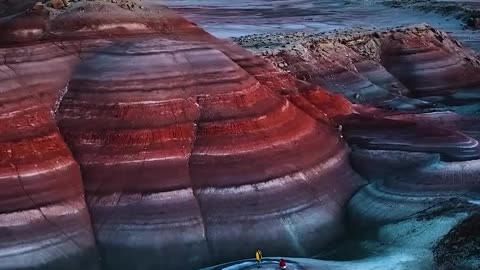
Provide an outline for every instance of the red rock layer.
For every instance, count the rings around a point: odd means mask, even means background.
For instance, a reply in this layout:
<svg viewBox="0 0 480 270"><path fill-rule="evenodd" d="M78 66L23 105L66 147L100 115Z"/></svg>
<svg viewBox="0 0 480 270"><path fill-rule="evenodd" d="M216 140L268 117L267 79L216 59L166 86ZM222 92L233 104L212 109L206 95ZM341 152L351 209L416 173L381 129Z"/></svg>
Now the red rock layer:
<svg viewBox="0 0 480 270"><path fill-rule="evenodd" d="M271 42L283 43L285 49L275 48L263 52L263 56L273 61L279 69L284 69L293 74L298 78L322 86L326 86L340 92L356 102L382 107L392 105L396 111L414 110L420 115L422 108L441 110L452 109L464 112L476 112L478 108L474 105L480 84L479 77L475 75L480 71L479 61L472 52L450 38L444 33L426 26L418 26L383 32L368 32L358 35L340 34L334 37L322 36L306 38L300 35L280 36ZM478 131L474 116L464 116L449 120L445 117L432 115L430 120L420 121L422 118L378 110L370 110L357 105L354 110L360 114L337 118L349 142L359 149L400 151L439 154L442 161L472 161L480 158L480 152L477 139ZM449 177L439 177L436 173L423 171L421 179L411 181L435 183L441 184ZM369 176L371 159L358 159L358 169ZM477 183L471 175L477 175L474 168L469 174L455 180L471 186ZM239 39L240 44L252 47L263 44L256 37ZM456 172L455 166L447 163L443 169ZM388 95L382 95L379 89L396 97L387 100ZM389 159L382 154L377 161L381 163ZM377 90L372 89L363 85L375 85ZM359 85L352 82L359 78ZM412 99L419 96L424 100ZM403 160L396 164L402 166Z"/></svg>
<svg viewBox="0 0 480 270"><path fill-rule="evenodd" d="M383 32L366 32L354 35L347 33L330 36L320 34L306 37L300 34L275 36L269 44L262 41L262 37L245 37L238 40L239 44L252 48L274 62L279 69L286 70L300 79L345 95L352 102L401 111L414 111L430 108L444 108L448 106L464 106L478 100L480 62L475 53L452 39L445 33L426 26L422 25L417 27L404 28ZM283 47L267 47L271 43L282 44Z"/></svg>
<svg viewBox="0 0 480 270"><path fill-rule="evenodd" d="M256 79L262 84L274 92L284 96L297 107L305 112L315 119L330 125L332 124L332 119L341 116L352 114L352 104L342 96L337 94L332 93L321 87L307 83L294 77L287 73L278 70L271 62L262 60L251 53L249 53L240 47L231 43L222 42L220 43L216 42L215 46Z"/></svg>
<svg viewBox="0 0 480 270"><path fill-rule="evenodd" d="M236 46L215 39L196 26L167 10L153 13L129 12L110 4L80 3L60 14L50 14L46 9L1 22L2 75L0 140L2 153L1 179L5 186L0 193L0 225L5 233L0 245L0 268L9 269L31 267L96 269L95 252L78 167L58 132L51 111L58 109L56 116L61 132L81 169L86 196L103 265L106 269L184 269L248 257L258 247L268 254L308 256L343 233L346 202L362 182L350 167L347 147L332 120L337 121L355 148L353 160L363 174L377 182L359 192L350 206L360 224L400 219L412 211L388 211L398 200L406 208L416 203L417 194L443 192L447 187L459 192L478 184L478 141L455 130L435 129L409 122L354 115L351 103L337 95L327 93L321 86L329 86L353 100L363 99L371 104L409 110L432 104L404 96L461 93L453 98L461 99L478 84L473 74L478 68L467 52L442 54L442 45L429 39L439 37L424 29L427 34L411 36L412 44L404 47L397 37L405 32L383 34L369 47L375 54L369 55L358 41L340 46L340 55L355 55L351 64L348 57L329 57L338 49L330 44L322 54L315 45L301 44L307 53L276 57L297 79ZM464 83L436 82L428 85L428 76L437 80L442 72L471 74ZM403 73L408 65L416 66L413 73ZM420 201L415 209L423 209L430 205ZM319 85L312 85L298 79L304 79ZM388 175L393 169L399 174Z"/></svg>
<svg viewBox="0 0 480 270"><path fill-rule="evenodd" d="M361 234L369 230L376 233L387 230L393 226L452 197L461 197L470 200L479 196L474 194L480 190L480 158L478 117L474 114L478 112L479 61L472 52L451 39L444 33L425 26L405 28L381 33L369 32L358 35L340 35L333 37L324 36L305 38L300 34L286 38L283 34L271 43L285 44L284 48L262 48L257 52L273 62L279 70L285 70L301 80L331 89L346 96L351 102L365 104L350 106L355 113L345 116L339 115L333 120L340 125L343 134L353 149L351 159L353 168L372 182L355 194L349 203L349 224ZM247 38L239 39L240 44L252 47L262 43L261 38ZM451 110L461 113L470 115L454 114Z"/></svg>
<svg viewBox="0 0 480 270"><path fill-rule="evenodd" d="M292 35L287 38L283 36L277 37L272 41L279 44L294 44L278 48L263 48L262 38L247 38L238 40L239 44L251 48L260 46L259 51L266 58L272 61L278 69L282 69L292 74L299 80L308 82L342 95L352 102L366 104L379 107L413 109L427 102L419 102L405 98L409 90L378 63L358 53L339 40L326 37L315 39Z"/></svg>
<svg viewBox="0 0 480 270"><path fill-rule="evenodd" d="M459 44L454 42L442 32L428 29L428 30L417 33L409 31L405 32L397 32L391 33L382 38L380 50L380 57L382 65L392 74L407 86L415 96L423 96L448 95L457 92L457 95L461 93L475 95L479 88L480 82L480 76L477 75L480 71L480 65L473 55L462 48Z"/></svg>
<svg viewBox="0 0 480 270"><path fill-rule="evenodd" d="M190 172L203 213L209 247L214 261L221 261L250 256L249 251L259 246L272 254L306 255L311 253L319 243L324 243L337 233L332 228L336 226L341 227L337 220L341 219L337 208L349 195L349 191L342 187L355 186L356 178L348 168L344 143L338 134L330 128L317 122L284 98L278 96L250 76L245 82L250 82L237 90L230 88L230 93L222 93L199 98L201 116L190 163ZM334 191L336 197L333 201L321 198ZM238 250L236 245L243 245L246 249ZM336 178L335 184L325 179ZM321 228L331 236L321 232Z"/></svg>
<svg viewBox="0 0 480 270"><path fill-rule="evenodd" d="M205 53L205 49L174 41L158 40L110 48L88 56L78 67L72 78L68 92L63 100L58 116L59 124L68 143L72 148L82 168L84 183L99 245L105 265L112 268L125 267L148 269L163 267L172 269L181 265L193 267L204 263L209 259L204 234L205 229L199 207L193 193L188 164L199 112L195 96L190 96L188 91L195 91L197 84L193 76L189 76L190 64L186 55L197 56ZM159 255L168 256L169 260L159 259ZM190 258L186 262L179 258Z"/></svg>
<svg viewBox="0 0 480 270"><path fill-rule="evenodd" d="M271 252L287 252L293 254L309 254L336 234L341 220L341 207L359 183L357 176L348 168L346 148L339 135L330 127L319 123L285 99L263 85L220 51L209 46L165 39L153 39L102 50L88 56L77 68L59 110L59 124L66 139L82 167L86 192L104 261L108 266L177 267L187 264L182 258L192 258L187 263L190 267L248 256L259 245ZM171 260L166 262L157 258L154 254L168 254ZM270 230L258 239L258 231ZM326 179L336 179L334 186Z"/></svg>
<svg viewBox="0 0 480 270"><path fill-rule="evenodd" d="M105 3L99 3L95 1L79 1L79 3L72 3L67 10L60 12L48 9L34 10L29 10L9 20L2 20L0 31L0 45L9 46L31 42L54 41L60 43L71 40L94 40L99 41L109 39L154 35L159 36L173 36L184 39L194 41L206 40L211 41L215 39L200 28L165 7L161 7L157 10L146 12L125 10L115 4ZM111 13L113 16L104 16Z"/></svg>
<svg viewBox="0 0 480 270"><path fill-rule="evenodd" d="M56 102L70 75L70 66L77 58L66 53L54 44L41 44L20 46L13 48L0 48L0 219L0 269L35 269L43 267L50 269L97 269L97 258L89 214L84 201L84 193L79 167L57 129L52 113Z"/></svg>
<svg viewBox="0 0 480 270"><path fill-rule="evenodd" d="M52 111L61 102L56 115L62 134L80 166L87 200L103 265L107 268L151 269L162 268L188 268L250 256L251 250L260 247L271 254L309 255L342 233L343 205L362 182L348 165L348 150L339 133L330 124L330 117L350 113L350 103L319 88L305 85L287 75L276 72L273 67L238 47L215 39L190 23L167 10L156 13L127 12L113 5L75 4L67 12L51 15L46 10L3 22L1 43L6 54L24 63L15 68L18 85L35 91L4 92L3 98L16 99L15 108L30 108L34 104L43 104L41 115L47 124L27 138L37 138L45 130L49 131L49 150L34 152L44 162L59 159L71 165L67 185L63 176L56 176L31 197L38 204L54 204L82 194L77 165L70 157L52 121ZM89 232L82 200L73 207L84 218L68 226L68 232L73 231L93 247L92 236ZM30 254L32 266L40 266L44 260L42 255ZM48 240L51 234L39 232L33 236ZM21 261L10 261L12 269L22 267ZM47 174L60 174L61 170L45 168ZM19 140L18 134L7 133L9 140ZM2 200L8 205L21 205L17 201ZM9 209L13 215L19 215L23 209ZM308 94L317 97L313 103L307 101ZM288 92L290 101L278 93ZM25 229L35 225L30 222L24 222ZM8 87L18 87L6 79ZM31 162L41 164L36 155ZM13 170L6 177L16 177ZM77 264L85 269L95 267ZM51 254L52 261L58 258Z"/></svg>
<svg viewBox="0 0 480 270"><path fill-rule="evenodd" d="M381 107L394 106L397 99L406 93L406 89L379 65L357 54L349 48L344 45L337 43L329 43L325 44L311 45L310 48L315 48L311 50L305 48L302 55L290 55L282 53L274 57L280 58L282 63L287 66L288 70L293 71L297 78L345 95L350 100L354 102L362 102ZM398 86L400 88L394 88L390 85L384 86L390 83ZM317 46L322 49L316 49ZM301 60L308 59L308 61Z"/></svg>

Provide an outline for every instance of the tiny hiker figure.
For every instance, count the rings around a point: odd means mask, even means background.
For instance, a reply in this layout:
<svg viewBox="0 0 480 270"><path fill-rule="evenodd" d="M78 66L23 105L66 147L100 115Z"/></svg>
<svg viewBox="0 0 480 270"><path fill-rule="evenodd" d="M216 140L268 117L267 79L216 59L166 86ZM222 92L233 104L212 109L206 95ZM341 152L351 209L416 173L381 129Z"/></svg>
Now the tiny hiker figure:
<svg viewBox="0 0 480 270"><path fill-rule="evenodd" d="M286 262L283 258L281 259L280 260L279 265L280 269L285 270L287 268L286 263Z"/></svg>
<svg viewBox="0 0 480 270"><path fill-rule="evenodd" d="M261 266L260 264L262 260L262 253L260 249L257 249L257 250L255 255L257 264L257 268L260 268Z"/></svg>

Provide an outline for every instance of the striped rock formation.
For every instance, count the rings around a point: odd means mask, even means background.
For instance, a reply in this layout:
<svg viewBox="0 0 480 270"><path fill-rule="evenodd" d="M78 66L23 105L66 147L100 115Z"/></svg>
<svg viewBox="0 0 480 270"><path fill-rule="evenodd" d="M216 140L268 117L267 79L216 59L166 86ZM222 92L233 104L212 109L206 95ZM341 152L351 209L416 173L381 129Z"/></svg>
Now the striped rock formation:
<svg viewBox="0 0 480 270"><path fill-rule="evenodd" d="M340 39L336 37L296 44L291 50L265 56L274 61L277 67L233 44L215 39L198 27L165 8L148 11L128 11L115 4L79 1L64 10L36 9L0 21L0 156L0 229L0 269L191 269L251 256L252 249L261 248L267 255L310 256L345 234L348 226L386 232L385 243L393 239L390 230L396 231L425 211L452 197L474 200L479 186L478 133L475 115L460 115L445 111L450 108L459 112L476 112L475 100L477 93L479 64L473 53L457 44L442 33L425 26ZM365 182L351 167L373 182L355 193ZM351 156L343 135L354 148ZM339 94L355 102L370 106L353 105ZM431 249L432 237L423 246ZM439 118L438 112L449 114L446 118ZM375 107L395 109L389 112Z"/></svg>
<svg viewBox="0 0 480 270"><path fill-rule="evenodd" d="M80 169L58 130L53 115L53 110L69 79L71 72L71 66L77 58L65 52L52 43L26 44L20 47L0 48L0 56L2 60L0 67L0 217L0 269L30 269L42 265L49 269L97 269L97 259L94 236L91 227L90 216L84 200L84 192Z"/></svg>
<svg viewBox="0 0 480 270"><path fill-rule="evenodd" d="M155 254L167 254L172 258L170 268L186 263L180 258L191 258L190 266L247 256L258 245L271 252L288 252L299 255L311 254L319 242L328 242L341 225L342 207L360 181L349 168L346 148L338 133L330 127L319 123L285 99L260 83L221 52L204 45L192 45L186 42L163 39L153 39L98 51L78 65L58 112L59 126L82 168L87 198L104 262L114 268L131 263L133 267L145 262L144 268L166 265L163 260L156 261ZM330 194L335 194L335 198L327 199ZM336 179L334 185L327 179ZM134 260L143 256L149 259ZM129 255L119 257L122 252Z"/></svg>
<svg viewBox="0 0 480 270"><path fill-rule="evenodd" d="M354 34L345 33L334 36L316 35L305 36L301 34L281 35L270 42L278 45L265 52L265 46L258 37L247 37L239 39L239 43L250 48L259 47L257 52L275 63L278 69L285 70L302 80L321 86L326 86L344 95L354 102L362 104L353 106L354 114L335 117L335 121L341 125L347 140L354 148L352 159L354 168L370 180L381 180L384 185L410 186L410 190L418 189L417 184L429 189L446 190L445 185L453 185L465 190L478 187L480 149L478 141L478 124L476 98L480 89L480 61L475 57L473 52L450 38L442 32L423 25L381 32L369 32ZM391 111L377 109L386 105L393 105ZM369 166L375 163L379 166Z"/></svg>
<svg viewBox="0 0 480 270"><path fill-rule="evenodd" d="M425 25L411 26L381 32L365 31L358 33L342 33L334 35L324 34L313 34L309 35L302 33L273 36L269 43L264 43L261 36L238 38L237 42L241 45L253 50L276 64L278 68L289 72L301 80L325 87L331 91L345 95L351 102L400 111L414 111L439 108L443 110L448 107L470 105L478 100L480 61L474 52L451 38L445 33Z"/></svg>
<svg viewBox="0 0 480 270"><path fill-rule="evenodd" d="M349 149L331 120L333 116L351 113L350 102L278 72L269 64L235 45L217 40L194 25L166 9L146 12L124 10L113 4L73 3L66 11L34 10L2 22L0 43L2 56L2 98L8 106L2 110L2 137L6 144L2 148L5 185L25 198L6 191L0 198L4 220L0 224L8 232L9 242L3 241L0 250L0 269L19 269L24 267L72 269L188 269L250 256L251 251L260 246L267 253L289 254L293 256L308 256L343 234L345 207L349 198L364 183L348 163ZM26 236L22 238L11 236L17 227ZM47 242L50 249L38 249L42 241ZM38 225L42 230L31 230ZM82 258L80 265L75 258Z"/></svg>
<svg viewBox="0 0 480 270"><path fill-rule="evenodd" d="M480 163L478 101L480 86L480 62L474 53L443 33L425 25L382 32L369 32L354 34L341 34L334 36L298 34L273 36L271 43L262 43L261 37L246 37L236 40L242 45L253 50L274 63L279 70L285 70L299 79L340 93L356 104L351 107L353 114L336 116L334 121L341 125L343 134L352 148L351 160L353 168L371 182L354 195L348 206L348 223L354 235L367 242L375 241L372 245L362 243L355 246L367 247L365 252L388 254L378 260L388 260L389 252L396 249L418 249L417 253L407 255L416 260L412 265L434 268L468 269L479 262L470 255L479 246L459 239L453 240L450 231L460 230L464 219L473 220L479 209L471 204L478 204L480 185ZM449 257L444 260L439 257L450 252L464 255L465 260ZM421 236L409 244L401 238L407 239L418 232ZM445 243L445 238L453 241L459 245ZM406 256L402 250L394 256ZM346 267L358 267L349 262ZM429 235L425 230L435 230Z"/></svg>

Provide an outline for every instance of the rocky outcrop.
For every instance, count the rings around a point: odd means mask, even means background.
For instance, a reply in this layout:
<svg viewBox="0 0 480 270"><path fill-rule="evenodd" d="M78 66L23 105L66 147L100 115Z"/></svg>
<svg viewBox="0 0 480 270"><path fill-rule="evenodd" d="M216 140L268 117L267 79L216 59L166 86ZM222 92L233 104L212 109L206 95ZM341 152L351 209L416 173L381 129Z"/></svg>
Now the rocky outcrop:
<svg viewBox="0 0 480 270"><path fill-rule="evenodd" d="M273 42L284 46L272 47L267 44L262 45L257 37L239 39L240 44L250 47L259 47L258 52L275 63L278 69L285 70L302 80L338 91L354 102L362 105L354 107L355 114L336 117L336 122L342 125L345 137L354 148L352 160L355 169L370 179L381 179L384 185L414 186L421 184L426 188L440 188L447 181L451 184L457 182L467 190L479 184L477 180L478 172L477 164L479 158L477 117L473 115L459 115L448 110L453 110L463 113L475 113L477 109L474 104L480 88L479 77L475 75L480 71L479 61L472 52L451 39L444 33L424 25L382 32L368 32L361 34L340 34L333 37L296 34L289 36L280 36ZM393 111L373 109L373 107L391 107ZM371 168L372 161L380 165ZM463 175L457 178L452 175ZM391 173L399 170L399 174Z"/></svg>
<svg viewBox="0 0 480 270"><path fill-rule="evenodd" d="M474 52L448 37L445 33L424 25L385 31L366 31L358 33L340 33L336 35L295 33L290 35L275 35L267 37L270 42L264 43L265 38L261 35L236 39L239 44L255 51L274 62L278 68L289 72L298 78L345 95L351 102L400 111L414 111L428 108L432 109L471 104L472 98L476 99L480 80L477 75L480 69L480 62Z"/></svg>
<svg viewBox="0 0 480 270"><path fill-rule="evenodd" d="M437 264L438 269L474 269L480 267L480 261L477 256L480 252L480 238L478 230L476 228L480 222L480 213L477 212L466 219L454 228L446 235L438 243L434 250L435 261Z"/></svg>
<svg viewBox="0 0 480 270"><path fill-rule="evenodd" d="M462 96L475 96L480 84L480 79L477 75L480 69L480 62L470 50L464 50L458 42L453 41L443 32L426 28L423 32L415 30L387 34L382 40L381 45L380 62L388 71L402 82L412 93L415 97L436 96L449 96L452 103L462 103ZM434 101L442 103L442 101Z"/></svg>

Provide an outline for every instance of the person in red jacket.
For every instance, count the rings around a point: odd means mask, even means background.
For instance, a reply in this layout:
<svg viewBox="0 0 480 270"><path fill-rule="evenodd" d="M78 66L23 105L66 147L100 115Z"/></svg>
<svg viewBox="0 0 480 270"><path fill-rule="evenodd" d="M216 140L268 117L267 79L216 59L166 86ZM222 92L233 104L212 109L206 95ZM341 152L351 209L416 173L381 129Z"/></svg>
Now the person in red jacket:
<svg viewBox="0 0 480 270"><path fill-rule="evenodd" d="M280 269L284 270L285 268L286 270L286 262L283 258L281 259L280 260L279 265Z"/></svg>

